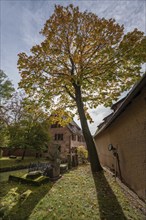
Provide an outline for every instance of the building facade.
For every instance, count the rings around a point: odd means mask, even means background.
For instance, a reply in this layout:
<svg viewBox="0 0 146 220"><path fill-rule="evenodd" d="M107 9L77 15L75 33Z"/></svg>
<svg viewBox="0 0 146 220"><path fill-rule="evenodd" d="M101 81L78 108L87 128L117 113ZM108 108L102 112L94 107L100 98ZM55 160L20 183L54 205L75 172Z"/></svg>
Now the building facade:
<svg viewBox="0 0 146 220"><path fill-rule="evenodd" d="M105 167L115 172L118 177L131 189L144 201L146 198L146 75L144 75L140 82L136 85L133 88L126 98L116 104L111 108L115 111L110 116L99 128L94 135L94 139L101 164Z"/></svg>
<svg viewBox="0 0 146 220"><path fill-rule="evenodd" d="M50 132L51 137L51 141L49 145L59 145L62 159L68 158L67 157L67 155L75 152L77 147L80 146L85 146L86 148L86 143L85 143L82 131L80 127L73 121L72 122L67 125L68 126L63 127L56 123L56 124L51 125Z"/></svg>

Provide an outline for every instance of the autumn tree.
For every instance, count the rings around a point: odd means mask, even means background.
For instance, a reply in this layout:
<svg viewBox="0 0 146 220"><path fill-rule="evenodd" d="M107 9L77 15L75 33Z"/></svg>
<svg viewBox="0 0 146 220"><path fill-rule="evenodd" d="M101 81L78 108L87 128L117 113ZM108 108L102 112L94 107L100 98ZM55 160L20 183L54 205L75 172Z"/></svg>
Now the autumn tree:
<svg viewBox="0 0 146 220"><path fill-rule="evenodd" d="M1 136L0 143L2 147L4 145L12 149L19 148L23 149L22 159L24 159L25 154L27 150L28 149L32 149L36 150L36 152L40 151L45 150L48 148L48 144L50 140L49 127L50 129L50 123L48 119L48 114L44 113L44 111L37 105L31 100L27 98L25 94L21 92L15 92L11 98L11 99L6 101L8 102L4 104L2 110L1 108L0 121L2 122L3 128L2 130L2 125L0 128L0 138Z"/></svg>
<svg viewBox="0 0 146 220"><path fill-rule="evenodd" d="M44 41L40 44L32 47L29 55L22 53L19 54L18 66L22 78L20 85L27 93L41 104L52 110L58 107L64 109L76 110L79 115L83 132L87 146L91 163L92 171L99 171L102 169L100 165L94 142L88 126L87 120L91 121L88 111L89 108L94 108L103 103L106 106L110 105L125 89L129 89L133 83L139 79L141 72L141 65L146 58L146 40L143 33L136 29L124 35L124 26L116 23L114 19L99 18L96 14L89 12L80 12L78 7L71 5L64 7L59 5L55 7L54 12L46 22L41 32L44 37Z"/></svg>
<svg viewBox="0 0 146 220"><path fill-rule="evenodd" d="M5 146L7 143L7 133L5 117L5 106L8 101L11 97L13 93L15 90L11 82L8 78L6 74L5 74L3 70L0 69L0 146Z"/></svg>
<svg viewBox="0 0 146 220"><path fill-rule="evenodd" d="M44 150L48 149L48 144L50 140L49 129L50 126L47 120L41 122L37 120L35 121L31 120L33 119L29 117L22 120L18 123L12 124L9 126L9 139L8 146L15 149L15 148L19 148L23 149L22 160L24 159L27 149L32 149L36 151L37 152L41 152Z"/></svg>
<svg viewBox="0 0 146 220"><path fill-rule="evenodd" d="M11 82L8 78L6 74L5 74L3 70L0 70L0 102L1 104L3 99L8 100L11 96L15 89L14 88Z"/></svg>
<svg viewBox="0 0 146 220"><path fill-rule="evenodd" d="M50 124L48 118L48 114L45 114L43 110L31 100L30 100L26 97L20 93L20 96L17 92L7 107L7 113L5 117L5 119L7 123L7 132L9 137L8 146L11 148L19 148L23 149L22 160L24 159L27 149L33 149L40 152L47 149L48 148L48 144L50 140L50 136L49 132Z"/></svg>

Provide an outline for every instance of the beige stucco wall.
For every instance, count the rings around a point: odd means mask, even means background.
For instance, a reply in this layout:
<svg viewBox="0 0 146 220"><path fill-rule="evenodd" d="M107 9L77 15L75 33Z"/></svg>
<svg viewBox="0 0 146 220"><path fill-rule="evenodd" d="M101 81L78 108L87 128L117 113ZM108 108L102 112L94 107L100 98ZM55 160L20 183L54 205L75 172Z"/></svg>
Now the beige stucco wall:
<svg viewBox="0 0 146 220"><path fill-rule="evenodd" d="M146 195L145 196L146 184L146 87L138 96L134 98L128 107L123 112L108 128L94 138L95 141L100 160L102 165L110 168L111 169L115 168L115 159L112 154L113 153L108 151L108 145L113 143L113 146L117 148L118 154L119 155L121 172L123 181L134 191L136 192L138 196L144 200Z"/></svg>

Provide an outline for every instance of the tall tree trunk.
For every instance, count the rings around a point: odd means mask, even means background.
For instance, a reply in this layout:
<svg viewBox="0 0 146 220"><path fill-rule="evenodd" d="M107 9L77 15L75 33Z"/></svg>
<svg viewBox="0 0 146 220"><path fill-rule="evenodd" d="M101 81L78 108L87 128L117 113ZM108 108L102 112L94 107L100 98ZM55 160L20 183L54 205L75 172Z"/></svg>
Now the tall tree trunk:
<svg viewBox="0 0 146 220"><path fill-rule="evenodd" d="M81 124L84 137L86 142L87 148L89 155L89 157L91 165L92 172L97 172L102 170L102 168L100 164L98 156L93 138L89 129L88 122L87 124L87 119L85 114L83 100L82 102L81 89L79 85L74 84L76 100L77 107L80 119Z"/></svg>

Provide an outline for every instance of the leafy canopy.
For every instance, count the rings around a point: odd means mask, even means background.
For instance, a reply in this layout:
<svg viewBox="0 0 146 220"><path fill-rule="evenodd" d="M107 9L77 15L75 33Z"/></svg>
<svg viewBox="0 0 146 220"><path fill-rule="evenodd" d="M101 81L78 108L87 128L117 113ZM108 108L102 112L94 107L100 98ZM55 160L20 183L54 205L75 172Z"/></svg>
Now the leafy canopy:
<svg viewBox="0 0 146 220"><path fill-rule="evenodd" d="M84 104L84 109L87 115L88 108L94 108L103 103L103 104L107 106L121 94L124 90L129 89L140 76L141 72L141 64L146 61L146 39L143 33L136 29L124 35L124 29L123 25L119 25L114 19L99 18L96 14L89 12L80 12L78 7L71 5L64 7L59 5L55 7L54 14L47 20L41 33L45 38L43 42L39 45L32 47L30 56L24 53L19 53L18 67L20 71L22 79L20 83L20 87L23 87L35 100L53 110L57 108L65 108L76 109L76 97L74 84L80 87L82 96L82 100Z"/></svg>
<svg viewBox="0 0 146 220"><path fill-rule="evenodd" d="M14 88L11 82L7 77L7 76L2 69L1 71L0 69L0 104L2 101L2 99L7 99L5 100L9 99L14 91Z"/></svg>
<svg viewBox="0 0 146 220"><path fill-rule="evenodd" d="M13 91L14 93L14 88L11 82L8 78L6 74L5 74L3 70L0 69L0 146L4 146L6 145L8 141L7 134L7 130L5 121L6 115L5 106L10 98L11 98Z"/></svg>
<svg viewBox="0 0 146 220"><path fill-rule="evenodd" d="M13 147L30 148L35 148L36 150L46 148L47 145L50 140L50 136L49 132L50 124L48 118L48 114L44 113L44 111L37 105L29 99L25 97L25 95L20 92L15 92L9 101L7 101L0 110L0 142L2 146L6 145L7 146Z"/></svg>
<svg viewBox="0 0 146 220"><path fill-rule="evenodd" d="M43 112L41 108L38 107L35 103L30 101L29 99L21 97L21 99L15 100L15 106L13 109L13 116L8 127L9 139L9 143L7 144L11 147L33 148L35 148L36 150L45 149L48 144L50 140L50 136L49 132L50 124L48 119L48 115ZM17 106L16 104L17 101Z"/></svg>
<svg viewBox="0 0 146 220"><path fill-rule="evenodd" d="M50 136L48 131L49 129L49 125L47 122L47 121L42 122L38 122L38 121L34 123L35 122L30 121L27 119L28 120L18 122L15 124L10 125L8 129L9 131L9 139L8 146L13 147L29 148L33 148L36 150L46 149L50 140Z"/></svg>

